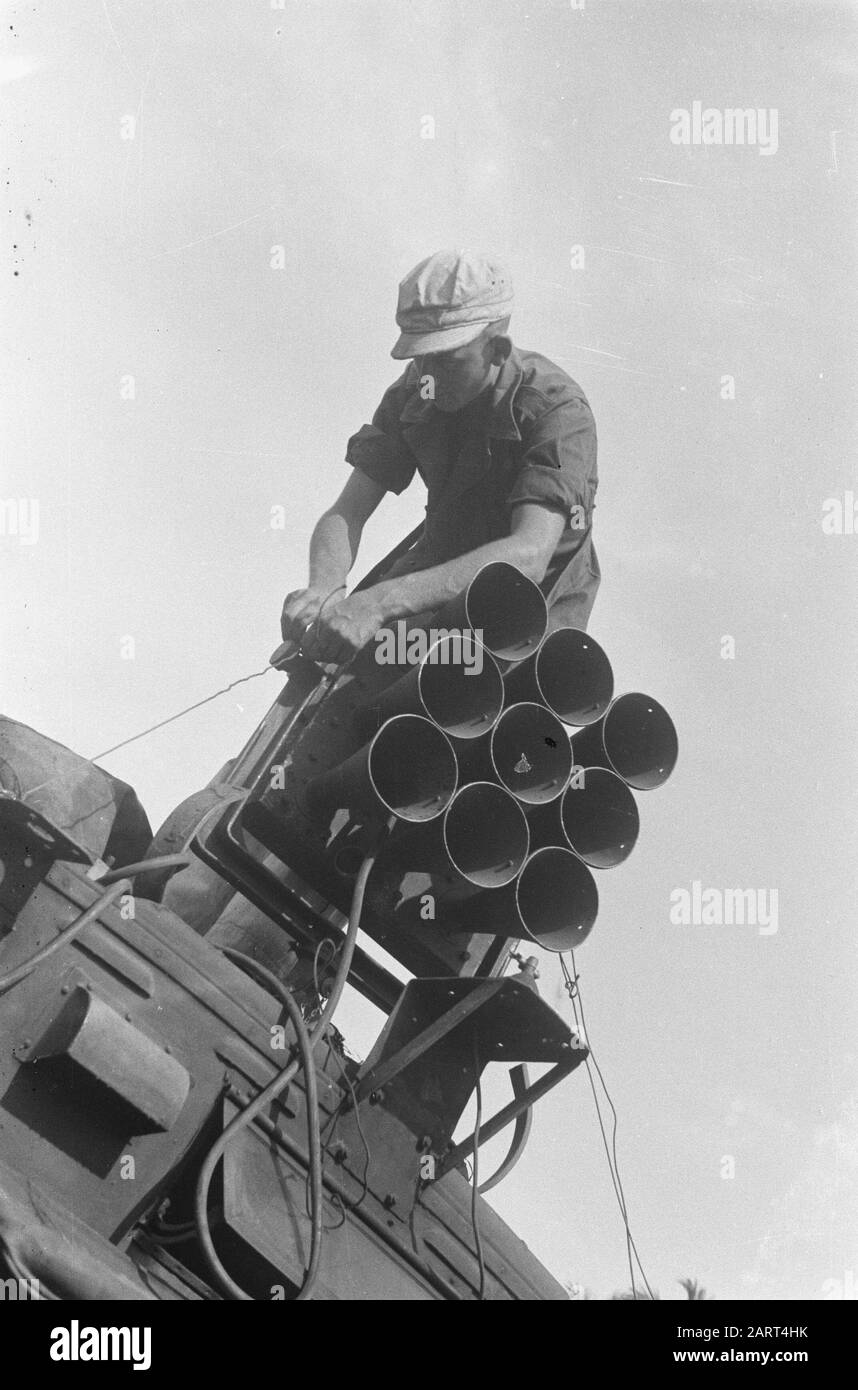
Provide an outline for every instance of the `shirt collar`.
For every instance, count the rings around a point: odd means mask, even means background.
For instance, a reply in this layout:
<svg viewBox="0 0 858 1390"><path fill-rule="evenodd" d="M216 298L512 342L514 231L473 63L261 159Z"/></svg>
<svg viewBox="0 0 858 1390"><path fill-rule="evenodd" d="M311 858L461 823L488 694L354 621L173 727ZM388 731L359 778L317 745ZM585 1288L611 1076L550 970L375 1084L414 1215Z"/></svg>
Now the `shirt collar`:
<svg viewBox="0 0 858 1390"><path fill-rule="evenodd" d="M488 435L493 438L521 440L521 434L515 419L513 407L516 395L523 377L523 367L517 351L514 346L501 368L493 388L491 404L488 417ZM400 415L401 422L406 425L419 424L439 424L442 414L431 399L422 399L419 392L411 392Z"/></svg>

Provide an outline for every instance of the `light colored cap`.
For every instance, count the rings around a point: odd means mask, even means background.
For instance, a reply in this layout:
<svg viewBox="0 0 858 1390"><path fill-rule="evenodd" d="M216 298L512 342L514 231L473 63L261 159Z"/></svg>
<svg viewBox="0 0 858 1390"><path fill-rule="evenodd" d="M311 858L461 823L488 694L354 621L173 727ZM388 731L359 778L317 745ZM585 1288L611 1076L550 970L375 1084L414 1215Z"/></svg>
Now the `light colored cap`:
<svg viewBox="0 0 858 1390"><path fill-rule="evenodd" d="M465 251L450 250L438 252L418 264L400 283L396 320L402 332L391 353L394 359L406 359L431 353L449 351L476 338L488 324L510 314L513 306L513 292L510 274L494 257Z"/></svg>

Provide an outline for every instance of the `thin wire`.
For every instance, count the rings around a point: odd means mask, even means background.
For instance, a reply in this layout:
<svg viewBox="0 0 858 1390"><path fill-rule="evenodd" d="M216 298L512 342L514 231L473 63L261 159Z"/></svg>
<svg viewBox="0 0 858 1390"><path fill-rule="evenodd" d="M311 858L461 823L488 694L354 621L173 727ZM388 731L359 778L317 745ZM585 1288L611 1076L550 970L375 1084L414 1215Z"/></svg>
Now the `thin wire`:
<svg viewBox="0 0 858 1390"><path fill-rule="evenodd" d="M589 1053L585 1063L593 1097L602 1139L609 1165L609 1171L625 1228L627 1253L633 1298L637 1301L637 1294L630 1242L630 1235L625 1202L617 1178L603 1122L598 1096L590 1067L589 1057L593 1054ZM569 975L561 954L561 964L566 981L567 989L571 1003L576 1026L586 1039L586 1030L582 1018L579 1022L576 998L580 1001L580 995L577 972L572 980Z"/></svg>
<svg viewBox="0 0 858 1390"><path fill-rule="evenodd" d="M592 1061L600 1081L613 1116L612 1147L614 1166L624 1213L628 1212L619 1166L617 1151L617 1140L618 1116L597 1059L591 1050ZM641 1261L627 1219L626 1221L627 1236L633 1250L643 1281L652 1300L654 1296ZM578 999L581 1009L581 1017L585 1035L587 1037L587 1029L583 1001L579 991ZM573 969L575 969L574 953L570 952L573 959Z"/></svg>
<svg viewBox="0 0 858 1390"><path fill-rule="evenodd" d="M479 1270L479 1278L478 1301L485 1301L486 1274L484 1255L479 1223L478 1206L479 1171L479 1144L482 1119L482 1094L477 1034L475 1029L473 1039L473 1047L476 1105L472 1175L471 1210L471 1218Z"/></svg>
<svg viewBox="0 0 858 1390"><path fill-rule="evenodd" d="M618 1122L618 1115L589 1039L574 954L571 950L572 972L571 976L561 953L560 961L576 1024L582 1029L588 1050L588 1056L585 1061L611 1177L625 1229L632 1292L634 1299L638 1299L632 1260L632 1250L650 1299L654 1297L640 1258L630 1227L625 1196L620 1175L616 1146ZM613 1116L612 1144L609 1148L598 1097L590 1065L591 1060L597 1073ZM579 1026L576 998L581 1009L581 1017Z"/></svg>
<svg viewBox="0 0 858 1390"><path fill-rule="evenodd" d="M227 693L236 686L266 674L275 669L269 665L264 669L238 679L203 699L192 704L175 714L151 726L137 734L103 751L89 757L89 761L96 762L114 752L179 719L188 713L202 706L223 694Z"/></svg>
<svg viewBox="0 0 858 1390"><path fill-rule="evenodd" d="M342 1060L334 1047L330 1047L330 1051L336 1062L343 1078L349 1089L356 1126L365 1152L365 1163L361 1183L362 1189L361 1194L355 1203L351 1204L351 1211L357 1210L365 1199L368 1193L368 1175L372 1160L371 1150L361 1121L360 1110L355 1087ZM335 1118L339 1118L340 1108L338 1107Z"/></svg>
<svg viewBox="0 0 858 1390"><path fill-rule="evenodd" d="M261 670L237 679L229 684L161 721L154 724L134 735L105 750L89 756L87 760L95 763L115 752L178 720L193 711L229 692L238 685L260 677L278 669L269 664ZM24 799L60 779L56 776L20 794L20 799ZM315 626L326 603L339 589L331 591L323 602L317 617L309 626ZM337 675L341 666L337 666L336 671L323 678L330 681L332 675ZM296 652L300 649L300 644L296 644ZM345 584L340 589L345 589Z"/></svg>
<svg viewBox="0 0 858 1390"><path fill-rule="evenodd" d="M299 638L284 638L284 646L288 641L294 645L294 655L301 653L305 636L312 630L316 630L326 605L335 594L346 590L346 584L342 584L328 593L321 603L316 616L307 623Z"/></svg>

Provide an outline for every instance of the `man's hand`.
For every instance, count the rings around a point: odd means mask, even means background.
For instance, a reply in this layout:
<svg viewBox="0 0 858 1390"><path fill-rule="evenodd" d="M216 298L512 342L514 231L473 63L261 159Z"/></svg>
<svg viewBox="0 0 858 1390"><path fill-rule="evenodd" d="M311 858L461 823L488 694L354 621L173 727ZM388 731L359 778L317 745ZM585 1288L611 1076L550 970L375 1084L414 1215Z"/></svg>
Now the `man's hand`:
<svg viewBox="0 0 858 1390"><path fill-rule="evenodd" d="M370 642L386 621L386 615L375 588L353 594L337 602L333 600L327 605L304 639L301 649L304 654L316 661L340 665L349 660L360 650Z"/></svg>
<svg viewBox="0 0 858 1390"><path fill-rule="evenodd" d="M330 596L331 605L335 605L337 593L346 589L344 584L331 595L331 588L319 588L312 586L292 592L285 599L281 616L281 632L284 641L292 640L299 643L311 625L318 617L320 611Z"/></svg>

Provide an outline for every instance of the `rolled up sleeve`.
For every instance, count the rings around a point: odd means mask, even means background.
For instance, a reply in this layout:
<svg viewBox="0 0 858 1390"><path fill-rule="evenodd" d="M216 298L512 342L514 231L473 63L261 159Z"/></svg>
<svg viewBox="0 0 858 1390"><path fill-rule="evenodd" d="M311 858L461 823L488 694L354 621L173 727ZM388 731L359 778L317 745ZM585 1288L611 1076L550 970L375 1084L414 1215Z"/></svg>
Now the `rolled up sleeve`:
<svg viewBox="0 0 858 1390"><path fill-rule="evenodd" d="M412 482L416 468L416 462L401 439L394 395L393 388L386 394L373 416L372 423L363 425L348 441L345 459L351 466L356 467L387 491L399 494Z"/></svg>
<svg viewBox="0 0 858 1390"><path fill-rule="evenodd" d="M585 401L575 398L557 405L529 420L521 432L525 446L517 476L506 501L509 509L524 503L540 504L562 513L568 525L573 516L581 516L572 510L582 508L589 524L596 487L596 433L594 417Z"/></svg>

